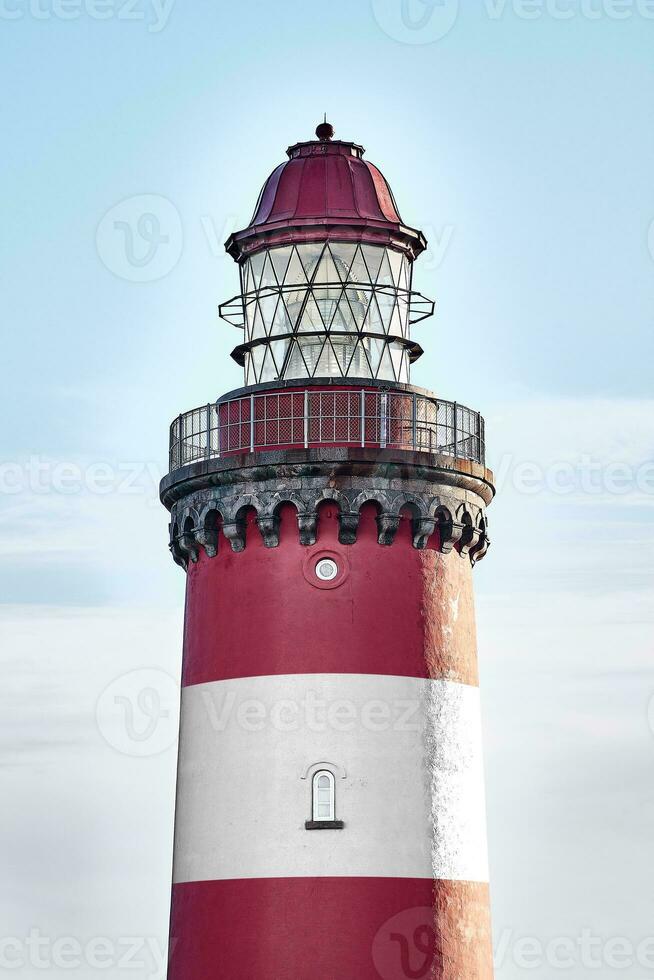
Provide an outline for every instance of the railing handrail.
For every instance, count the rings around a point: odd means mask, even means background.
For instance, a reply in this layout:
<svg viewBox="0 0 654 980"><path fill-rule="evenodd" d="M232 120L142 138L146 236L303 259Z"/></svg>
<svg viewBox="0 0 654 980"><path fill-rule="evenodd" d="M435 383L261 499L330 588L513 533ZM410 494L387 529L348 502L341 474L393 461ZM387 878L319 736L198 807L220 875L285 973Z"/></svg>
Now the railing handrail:
<svg viewBox="0 0 654 980"><path fill-rule="evenodd" d="M313 386L244 393L216 403L208 403L178 416L170 426L170 471L192 462L244 452L327 445L391 448L444 454L484 464L485 458L484 421L480 413L458 403L415 392L381 388L341 388Z"/></svg>

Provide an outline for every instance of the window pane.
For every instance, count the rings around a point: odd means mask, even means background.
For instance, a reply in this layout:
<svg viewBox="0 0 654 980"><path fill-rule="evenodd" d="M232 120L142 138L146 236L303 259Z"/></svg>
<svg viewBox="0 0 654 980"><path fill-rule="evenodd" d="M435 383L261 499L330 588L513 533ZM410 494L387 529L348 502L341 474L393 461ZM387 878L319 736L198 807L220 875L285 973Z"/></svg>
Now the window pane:
<svg viewBox="0 0 654 980"><path fill-rule="evenodd" d="M292 250L291 246L284 246L284 247L272 249L270 255L272 263L276 276L277 280L280 285L283 283L286 271Z"/></svg>
<svg viewBox="0 0 654 980"><path fill-rule="evenodd" d="M301 262L296 249L294 247L285 277L285 285L294 285L306 283L306 276Z"/></svg>
<svg viewBox="0 0 654 980"><path fill-rule="evenodd" d="M392 274L395 285L399 287L401 286L401 272L403 261L403 257L401 253L397 252L392 249L388 249L387 253L390 264Z"/></svg>
<svg viewBox="0 0 654 980"><path fill-rule="evenodd" d="M315 272L314 283L337 283L341 280L333 260L330 251L326 248L321 256L318 266Z"/></svg>
<svg viewBox="0 0 654 980"><path fill-rule="evenodd" d="M330 243L330 249L338 274L343 282L348 281L350 268L356 249L355 244L337 243Z"/></svg>
<svg viewBox="0 0 654 980"><path fill-rule="evenodd" d="M250 261L250 268L252 276L251 289L258 289L265 259L267 253L261 252L253 256Z"/></svg>
<svg viewBox="0 0 654 980"><path fill-rule="evenodd" d="M384 250L381 246L363 245L362 249L368 270L371 281L375 282L378 275L381 262L384 256Z"/></svg>
<svg viewBox="0 0 654 980"><path fill-rule="evenodd" d="M355 282L370 283L370 276L361 251L361 247L358 247L355 254L350 271L349 279Z"/></svg>
<svg viewBox="0 0 654 980"><path fill-rule="evenodd" d="M251 340L253 336L254 322L254 317L257 310L257 305L255 300L252 300L245 305L246 338L246 339Z"/></svg>
<svg viewBox="0 0 654 980"><path fill-rule="evenodd" d="M313 818L317 820L333 820L335 817L334 794L334 782L333 777L330 773L322 771L315 774L313 778L313 800L312 804L313 814Z"/></svg>
<svg viewBox="0 0 654 980"><path fill-rule="evenodd" d="M266 257L260 281L260 287L262 288L268 286L277 286L277 281L269 253L266 253Z"/></svg>
<svg viewBox="0 0 654 980"><path fill-rule="evenodd" d="M362 328L370 302L371 292L360 289L349 288L345 290L347 303L352 318L354 327ZM345 305L344 300L341 305Z"/></svg>
<svg viewBox="0 0 654 980"><path fill-rule="evenodd" d="M297 250L306 274L307 279L311 280L314 275L319 260L324 249L324 245L320 243L315 243L311 244L303 244L297 246Z"/></svg>

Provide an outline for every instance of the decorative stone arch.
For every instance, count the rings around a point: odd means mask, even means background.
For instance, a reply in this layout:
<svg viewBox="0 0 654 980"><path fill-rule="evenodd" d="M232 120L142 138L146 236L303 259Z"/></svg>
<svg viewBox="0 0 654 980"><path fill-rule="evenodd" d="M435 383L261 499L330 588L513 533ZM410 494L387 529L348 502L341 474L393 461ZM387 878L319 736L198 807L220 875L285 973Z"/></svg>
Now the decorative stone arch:
<svg viewBox="0 0 654 980"><path fill-rule="evenodd" d="M299 494L293 491L276 491L265 498L257 523L266 547L273 548L279 545L280 512L282 507L289 505L295 509L296 517L299 526L299 516L306 514L306 503Z"/></svg>
<svg viewBox="0 0 654 980"><path fill-rule="evenodd" d="M386 491L370 489L362 491L356 496L352 502L352 511L359 513L364 504L369 503L378 503L380 512L395 516L399 514L399 507L396 512L393 504L392 499Z"/></svg>
<svg viewBox="0 0 654 980"><path fill-rule="evenodd" d="M230 522L243 519L243 513L248 509L254 509L259 514L262 510L261 497L255 494L244 494L225 503L225 520Z"/></svg>
<svg viewBox="0 0 654 980"><path fill-rule="evenodd" d="M442 553L449 554L454 548L455 544L459 541L463 528L456 520L454 515L455 509L444 503L441 499L435 500L430 509L435 520L435 525L438 529L440 538L440 549Z"/></svg>
<svg viewBox="0 0 654 980"><path fill-rule="evenodd" d="M226 509L222 501L217 499L212 499L203 506L199 512L199 524L203 527L207 525L207 520L211 514L216 514L220 520L224 521L226 516Z"/></svg>
<svg viewBox="0 0 654 980"><path fill-rule="evenodd" d="M307 546L315 545L317 538L317 532L318 512L321 505L327 503L332 503L339 509L339 522L343 511L343 503L344 497L340 491L329 486L318 491L307 492L304 497L297 497L301 502L298 512L298 525L301 544Z"/></svg>
<svg viewBox="0 0 654 980"><path fill-rule="evenodd" d="M408 506L417 517L429 517L429 509L428 502L420 495L408 492L399 492L395 500L395 505L400 511Z"/></svg>
<svg viewBox="0 0 654 980"><path fill-rule="evenodd" d="M480 507L477 519L476 525L479 535L477 545L470 548L469 553L470 560L473 565L484 557L487 552L490 545L490 540L488 534L488 527L486 518L483 509Z"/></svg>
<svg viewBox="0 0 654 980"><path fill-rule="evenodd" d="M176 564L186 570L188 566L186 558L179 547L179 523L174 519L169 526L169 549Z"/></svg>
<svg viewBox="0 0 654 980"><path fill-rule="evenodd" d="M246 541L246 525L245 514L247 510L252 509L258 514L260 509L260 499L255 495L245 493L229 503L223 522L223 533L229 542L233 552L241 552L245 549Z"/></svg>
<svg viewBox="0 0 654 980"><path fill-rule="evenodd" d="M350 508L347 514L342 517L341 528L345 543L352 544L356 541L361 514L361 509L368 503L376 504L377 510L378 541L380 538L380 519L382 515L390 513L392 509L391 498L383 491L372 489L361 491L353 497L350 503Z"/></svg>
<svg viewBox="0 0 654 980"><path fill-rule="evenodd" d="M198 512L194 506L188 506L183 509L179 518L182 526L183 530L188 530L190 520L192 523L192 530L199 524L199 517Z"/></svg>
<svg viewBox="0 0 654 980"><path fill-rule="evenodd" d="M337 763L325 760L320 761L309 764L301 774L299 779L306 780L317 771L323 768L329 768L339 775L339 778L344 779L347 777L347 773L344 767Z"/></svg>
<svg viewBox="0 0 654 980"><path fill-rule="evenodd" d="M224 513L224 509L219 501L212 500L201 509L199 519L199 525L196 535L197 542L202 545L208 557L215 557L218 549L219 531L225 520Z"/></svg>
<svg viewBox="0 0 654 980"><path fill-rule="evenodd" d="M455 508L454 513L455 519L459 522L469 525L473 523L472 515L468 506L467 502L463 501Z"/></svg>
<svg viewBox="0 0 654 980"><path fill-rule="evenodd" d="M445 502L443 498L439 496L432 499L429 508L429 515L431 516L439 523L451 522L453 519L453 512L450 506L448 506L449 502Z"/></svg>
<svg viewBox="0 0 654 980"><path fill-rule="evenodd" d="M182 512L179 519L181 524L181 532L177 534L177 546L186 560L190 559L194 564L198 559L198 550L196 537L196 533L198 525L198 514L194 507L186 507Z"/></svg>
<svg viewBox="0 0 654 980"><path fill-rule="evenodd" d="M299 494L293 491L275 491L268 499L266 507L262 512L262 517L267 517L278 516L280 510L284 505L289 504L293 506L298 514L304 511L306 507L306 503Z"/></svg>
<svg viewBox="0 0 654 980"><path fill-rule="evenodd" d="M459 552L463 555L468 555L471 549L475 548L479 541L479 532L474 522L473 515L465 502L457 510L456 514L457 522L461 528L461 534L459 544Z"/></svg>
<svg viewBox="0 0 654 980"><path fill-rule="evenodd" d="M321 505L331 503L338 507L340 512L344 497L342 492L340 490L330 487L326 487L321 490L315 495L313 504L316 511L316 513Z"/></svg>

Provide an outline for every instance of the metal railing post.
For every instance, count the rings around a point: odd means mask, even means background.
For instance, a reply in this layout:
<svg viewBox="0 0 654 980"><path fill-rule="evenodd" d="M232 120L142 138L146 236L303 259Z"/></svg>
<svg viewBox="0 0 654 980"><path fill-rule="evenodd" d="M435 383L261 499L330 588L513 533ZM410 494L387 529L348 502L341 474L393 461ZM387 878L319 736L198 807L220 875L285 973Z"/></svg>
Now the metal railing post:
<svg viewBox="0 0 654 980"><path fill-rule="evenodd" d="M453 421L454 433L454 456L457 457L458 455L458 445L457 422L457 404L456 401L453 405L454 417Z"/></svg>
<svg viewBox="0 0 654 980"><path fill-rule="evenodd" d="M412 429L412 447L415 452L418 448L417 441L417 396L414 392L413 397L413 406Z"/></svg>
<svg viewBox="0 0 654 980"><path fill-rule="evenodd" d="M205 449L207 458L211 457L211 404L207 402L206 409L206 430Z"/></svg>
<svg viewBox="0 0 654 980"><path fill-rule="evenodd" d="M178 439L178 449L179 465L185 465L186 461L185 456L186 455L185 448L184 433L183 416L180 412L179 418Z"/></svg>
<svg viewBox="0 0 654 980"><path fill-rule="evenodd" d="M309 435L309 393L307 389L304 390L304 416L303 420L304 430L304 447L308 449Z"/></svg>
<svg viewBox="0 0 654 980"><path fill-rule="evenodd" d="M363 449L365 446L365 389L362 389L361 392L360 411L361 423L361 445Z"/></svg>
<svg viewBox="0 0 654 980"><path fill-rule="evenodd" d="M220 412L220 404L216 402L215 407L217 423L217 453L218 457L222 457L222 430ZM229 436L229 427L227 430L228 438ZM228 449L229 447L229 440L228 442Z"/></svg>
<svg viewBox="0 0 654 980"><path fill-rule="evenodd" d="M255 434L255 398L254 394L251 394L250 399L250 452L254 452Z"/></svg>
<svg viewBox="0 0 654 980"><path fill-rule="evenodd" d="M386 448L387 440L387 402L388 396L386 392L382 392L381 397L381 419L380 444L381 448Z"/></svg>

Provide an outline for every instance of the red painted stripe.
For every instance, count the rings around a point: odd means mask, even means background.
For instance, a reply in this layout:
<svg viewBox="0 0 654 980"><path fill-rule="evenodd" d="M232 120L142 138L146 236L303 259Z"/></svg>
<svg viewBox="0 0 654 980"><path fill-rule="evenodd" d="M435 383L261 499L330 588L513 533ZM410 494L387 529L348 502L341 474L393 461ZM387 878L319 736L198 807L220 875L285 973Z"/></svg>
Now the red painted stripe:
<svg viewBox="0 0 654 980"><path fill-rule="evenodd" d="M283 507L279 547L266 549L256 524L248 527L246 551L234 553L221 535L218 556L208 559L204 553L188 571L183 685L247 676L325 672L379 674L440 678L474 685L478 684L471 565L455 552L445 556L436 550L436 542L423 552L412 547L410 519L404 520L391 547L378 545L374 505L363 506L357 542L349 547L338 544L337 508L328 504L321 508L317 545L309 549L299 543L296 514L293 506ZM317 559L323 550L332 554L347 573L338 588L320 588L305 577L306 564L311 556Z"/></svg>
<svg viewBox="0 0 654 980"><path fill-rule="evenodd" d="M488 886L475 883L411 879L365 878L286 878L217 881L176 885L173 892L169 980L353 980L403 980L407 978L440 978L444 980L492 980L492 948L490 931Z"/></svg>

